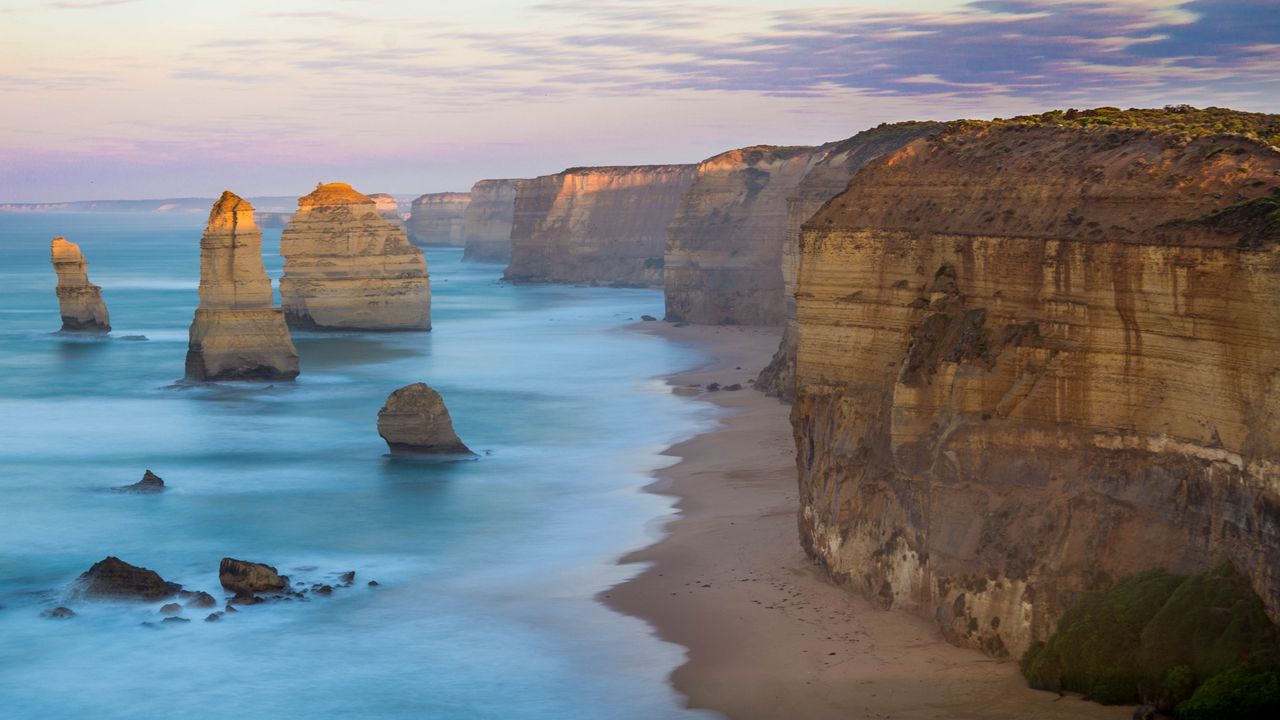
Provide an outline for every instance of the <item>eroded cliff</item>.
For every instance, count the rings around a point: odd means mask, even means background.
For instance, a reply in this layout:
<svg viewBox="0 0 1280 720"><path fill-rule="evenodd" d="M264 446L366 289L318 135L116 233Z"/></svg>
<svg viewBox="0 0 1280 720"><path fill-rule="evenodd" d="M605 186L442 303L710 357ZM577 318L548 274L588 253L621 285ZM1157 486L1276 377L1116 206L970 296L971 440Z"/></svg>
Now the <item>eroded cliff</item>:
<svg viewBox="0 0 1280 720"><path fill-rule="evenodd" d="M295 378L299 372L298 356L290 337L282 309L275 306L270 281L264 269L261 248L261 233L255 224L252 204L226 190L212 207L201 243L199 302L189 332L189 347L186 359L186 379L198 381L231 380L285 380Z"/></svg>
<svg viewBox="0 0 1280 720"><path fill-rule="evenodd" d="M374 201L343 183L320 184L314 192L299 199L298 210L281 236L281 252L286 262L280 286L283 308L291 327L320 330L430 330L430 284L423 252L408 241L407 236L378 213Z"/></svg>
<svg viewBox="0 0 1280 720"><path fill-rule="evenodd" d="M870 163L803 227L797 288L797 395L792 413L800 474L800 531L805 548L835 576L891 607L911 608L936 619L949 639L999 655L1021 653L1033 639L1043 639L1078 594L1152 567L1191 574L1230 558L1249 578L1274 618L1280 617L1280 215L1279 117L1229 116L1249 127L1272 127L1264 140L1215 133L1221 123L1177 108L1114 120L1155 129L1106 127L1107 113L957 124Z"/></svg>
<svg viewBox="0 0 1280 720"><path fill-rule="evenodd" d="M512 253L504 278L514 282L550 282L626 286L662 286L665 231L675 214L680 198L692 182L696 165L653 165L639 166L573 168L554 175L544 176L522 183L517 190L511 239Z"/></svg>
<svg viewBox="0 0 1280 720"><path fill-rule="evenodd" d="M507 263L511 256L511 237L517 189L524 180L516 179L492 179L479 181L473 185L470 195L471 201L465 211L463 225L464 250L463 261Z"/></svg>
<svg viewBox="0 0 1280 720"><path fill-rule="evenodd" d="M379 214L390 223L403 231L408 232L407 222L400 215L398 206L398 202L394 196L386 193L374 193L367 196L374 201L375 208Z"/></svg>
<svg viewBox="0 0 1280 720"><path fill-rule="evenodd" d="M784 320L784 285L781 267L787 223L787 198L829 148L756 146L724 152L699 164L694 182L684 196L667 233L664 260L666 319L670 321L715 324L777 325Z"/></svg>
<svg viewBox="0 0 1280 720"><path fill-rule="evenodd" d="M460 247L464 245L464 217L472 199L468 193L445 192L425 194L415 199L412 204L408 228L409 237L415 244L427 246L453 246Z"/></svg>
<svg viewBox="0 0 1280 720"><path fill-rule="evenodd" d="M851 178L870 161L888 152L894 151L917 139L937 131L941 124L924 122L905 122L881 125L831 145L786 200L786 221L780 261L783 289L782 293L785 328L780 346L772 361L760 374L756 388L789 401L794 398L794 375L796 344L795 287L799 261L799 240L801 226L829 200L845 190Z"/></svg>
<svg viewBox="0 0 1280 720"><path fill-rule="evenodd" d="M102 296L101 288L89 281L87 273L87 262L78 246L59 236L51 240L51 261L57 277L56 294L59 300L62 332L108 333L111 329L108 311Z"/></svg>

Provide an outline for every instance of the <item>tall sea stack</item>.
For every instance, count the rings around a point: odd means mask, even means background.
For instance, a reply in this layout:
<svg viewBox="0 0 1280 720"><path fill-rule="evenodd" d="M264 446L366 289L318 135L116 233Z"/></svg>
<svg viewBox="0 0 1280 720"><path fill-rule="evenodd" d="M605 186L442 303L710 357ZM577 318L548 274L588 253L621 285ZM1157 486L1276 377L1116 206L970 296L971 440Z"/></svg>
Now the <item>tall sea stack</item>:
<svg viewBox="0 0 1280 720"><path fill-rule="evenodd" d="M455 192L425 194L413 200L408 227L410 240L419 246L447 246L462 247L464 243L464 218L472 200L468 193Z"/></svg>
<svg viewBox="0 0 1280 720"><path fill-rule="evenodd" d="M662 285L665 235L681 197L694 178L695 165L655 165L641 166L573 168L554 175L544 176L520 184L516 194L511 261L503 277L512 282L535 283L574 283L639 287Z"/></svg>
<svg viewBox="0 0 1280 720"><path fill-rule="evenodd" d="M194 381L242 380L289 380L299 375L298 356L290 337L282 310L275 306L271 286L262 262L261 233L254 221L253 206L229 191L225 191L212 208L201 243L199 302L189 333L189 348L186 358L186 379Z"/></svg>
<svg viewBox="0 0 1280 720"><path fill-rule="evenodd" d="M379 215L373 200L343 183L319 184L314 192L299 199L298 210L281 237L281 251L285 261L280 289L286 317L291 328L318 330L362 330L387 331L430 330L430 285L423 251L410 243L404 232Z"/></svg>
<svg viewBox="0 0 1280 720"><path fill-rule="evenodd" d="M479 181L473 185L470 194L471 200L465 211L463 225L464 261L499 263L508 263L511 255L511 234L514 217L515 199L519 185L527 181L515 179L492 179Z"/></svg>
<svg viewBox="0 0 1280 720"><path fill-rule="evenodd" d="M991 122L959 122L868 164L802 228L797 286L796 396L792 413L800 478L800 533L805 549L835 577L890 607L911 608L938 622L948 639L998 655L1018 656L1035 640L1044 639L1080 595L1157 566L1179 574L1199 573L1229 560L1250 580L1273 620L1280 619L1280 301L1280 116L1182 108L1142 111L1104 108Z"/></svg>
<svg viewBox="0 0 1280 720"><path fill-rule="evenodd" d="M51 241L51 259L57 278L56 294L59 300L63 332L106 333L111 330L108 312L99 286L90 283L87 274L87 263L79 247L60 236Z"/></svg>

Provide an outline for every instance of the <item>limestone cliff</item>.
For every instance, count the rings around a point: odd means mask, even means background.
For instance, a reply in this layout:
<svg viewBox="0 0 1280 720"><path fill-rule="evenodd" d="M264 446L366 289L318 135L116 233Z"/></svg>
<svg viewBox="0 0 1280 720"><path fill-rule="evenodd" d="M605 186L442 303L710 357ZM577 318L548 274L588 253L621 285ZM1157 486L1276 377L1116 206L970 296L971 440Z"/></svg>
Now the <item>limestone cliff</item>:
<svg viewBox="0 0 1280 720"><path fill-rule="evenodd" d="M453 246L460 247L464 245L464 216L472 200L468 193L446 192L422 195L413 201L408 226L409 238L416 244L426 246Z"/></svg>
<svg viewBox="0 0 1280 720"><path fill-rule="evenodd" d="M319 330L430 330L430 286L423 252L408 241L404 233L378 214L374 201L343 183L320 184L314 192L299 199L299 209L281 236L281 251L285 261L280 288L285 314L291 327Z"/></svg>
<svg viewBox="0 0 1280 720"><path fill-rule="evenodd" d="M57 277L56 294L59 300L62 323L61 332L77 332L106 333L111 330L109 315L99 287L89 282L87 271L87 263L79 247L60 236L51 241L51 261Z"/></svg>
<svg viewBox="0 0 1280 720"><path fill-rule="evenodd" d="M662 286L665 231L675 214L679 199L692 182L696 166L690 165L635 166L575 168L522 183L517 190L511 240L513 253L504 278L514 282L551 282L627 286Z"/></svg>
<svg viewBox="0 0 1280 720"><path fill-rule="evenodd" d="M226 190L213 206L201 242L199 304L189 331L189 347L186 359L186 379L197 381L232 380L285 380L295 378L299 372L298 356L288 332L282 310L275 306L271 285L264 268L261 249L261 232L254 223L253 206Z"/></svg>
<svg viewBox="0 0 1280 720"><path fill-rule="evenodd" d="M726 152L699 163L695 180L684 196L666 235L665 274L666 320L707 324L777 325L783 321L784 299L781 265L787 218L787 198L829 148L823 147L790 147L754 146Z"/></svg>
<svg viewBox="0 0 1280 720"><path fill-rule="evenodd" d="M888 152L892 152L917 139L936 132L940 127L939 123L906 122L893 124L884 124L828 146L823 156L812 168L787 199L786 221L781 258L784 333L779 349L769 366L761 372L756 388L789 401L794 397L795 333L795 284L799 261L799 239L801 226L829 200L845 190L851 178L870 161Z"/></svg>
<svg viewBox="0 0 1280 720"><path fill-rule="evenodd" d="M893 607L913 608L937 620L950 640L1014 656L1050 632L1060 614L1082 592L1154 566L1188 574L1230 559L1248 575L1274 620L1280 613L1280 149L1254 138L1219 134L1217 114L1192 133L1200 114L1174 109L1136 114L1117 111L1045 116L994 123L959 123L870 163L802 231L797 289L797 395L792 413L800 474L800 530L804 547L836 577ZM1280 117L1227 115L1227 127L1267 125L1280 138ZM1147 124L1147 128L1111 128L1101 122Z"/></svg>
<svg viewBox="0 0 1280 720"><path fill-rule="evenodd" d="M394 196L386 193L374 193L367 196L374 201L375 208L380 215L389 222L403 231L407 232L407 225L405 220L401 216L398 209L398 203Z"/></svg>
<svg viewBox="0 0 1280 720"><path fill-rule="evenodd" d="M480 180L471 188L471 201L466 209L463 222L464 250L463 261L507 263L511 255L511 233L514 216L515 201L518 185L526 181L517 179Z"/></svg>

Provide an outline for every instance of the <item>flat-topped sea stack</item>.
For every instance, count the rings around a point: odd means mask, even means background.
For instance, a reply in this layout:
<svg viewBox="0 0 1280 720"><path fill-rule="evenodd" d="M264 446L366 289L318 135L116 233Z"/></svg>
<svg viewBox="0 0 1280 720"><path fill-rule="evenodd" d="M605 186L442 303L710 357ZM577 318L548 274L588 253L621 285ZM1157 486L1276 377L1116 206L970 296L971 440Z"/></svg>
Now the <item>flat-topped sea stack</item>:
<svg viewBox="0 0 1280 720"><path fill-rule="evenodd" d="M755 146L725 152L700 163L693 183L684 196L667 233L664 261L666 316L667 321L716 324L775 325L784 321L784 294L781 264L787 224L787 198L825 152L827 148Z"/></svg>
<svg viewBox="0 0 1280 720"><path fill-rule="evenodd" d="M462 247L464 243L464 218L472 199L469 193L455 192L425 194L415 199L412 204L408 228L410 239L416 244L422 246L447 246Z"/></svg>
<svg viewBox="0 0 1280 720"><path fill-rule="evenodd" d="M1044 639L1080 595L1152 567L1190 575L1231 560L1248 579L1274 621L1280 614L1280 116L1182 108L1148 111L1107 108L990 122L959 122L868 164L802 228L797 286L797 393L792 413L800 474L800 528L803 545L833 576L891 607L911 608L938 621L948 639L995 654L1018 656L1035 640Z"/></svg>
<svg viewBox="0 0 1280 720"><path fill-rule="evenodd" d="M398 202L394 196L386 193L374 193L367 196L374 202L377 212L385 219L392 224L407 232L407 226L405 221L399 213Z"/></svg>
<svg viewBox="0 0 1280 720"><path fill-rule="evenodd" d="M261 246L262 236L254 221L253 206L230 191L225 191L212 208L201 243L199 304L189 331L189 347L186 359L186 379L195 381L250 380L274 381L294 379L299 373L298 355L290 337L282 309L275 306L271 285L263 264Z"/></svg>
<svg viewBox="0 0 1280 720"><path fill-rule="evenodd" d="M696 165L654 165L638 166L575 168L522 183L517 189L514 220L511 234L512 254L504 279L522 283L569 283L637 287L662 285L665 235L683 193L693 181Z"/></svg>
<svg viewBox="0 0 1280 720"><path fill-rule="evenodd" d="M349 330L402 331L430 329L430 283L422 250L410 243L404 232L380 215L373 200L343 183L320 184L314 192L299 199L299 209L281 236L281 251L286 263L280 286L285 315L291 327L310 330Z"/></svg>
<svg viewBox="0 0 1280 720"><path fill-rule="evenodd" d="M795 287L799 261L799 241L801 226L829 200L844 191L852 177L870 161L888 152L894 151L917 139L934 133L942 126L938 123L922 122L905 122L892 124L884 124L828 146L825 152L787 199L785 238L782 246L781 267L785 324L784 334L779 349L768 367L761 372L755 388L790 401L794 396L794 375L796 344L795 311Z"/></svg>
<svg viewBox="0 0 1280 720"><path fill-rule="evenodd" d="M111 329L109 316L100 287L88 282L87 263L79 247L60 236L51 241L51 261L57 277L56 295L59 301L63 332L88 333L108 333Z"/></svg>
<svg viewBox="0 0 1280 720"><path fill-rule="evenodd" d="M391 394L378 414L377 429L393 454L452 455L469 455L473 454L458 437L453 427L450 415L439 393L424 383L415 383L398 389Z"/></svg>
<svg viewBox="0 0 1280 720"><path fill-rule="evenodd" d="M515 201L518 185L526 181L518 179L492 179L479 181L473 185L470 194L471 200L465 211L463 225L464 261L503 263L509 262L511 255L511 234L514 217Z"/></svg>

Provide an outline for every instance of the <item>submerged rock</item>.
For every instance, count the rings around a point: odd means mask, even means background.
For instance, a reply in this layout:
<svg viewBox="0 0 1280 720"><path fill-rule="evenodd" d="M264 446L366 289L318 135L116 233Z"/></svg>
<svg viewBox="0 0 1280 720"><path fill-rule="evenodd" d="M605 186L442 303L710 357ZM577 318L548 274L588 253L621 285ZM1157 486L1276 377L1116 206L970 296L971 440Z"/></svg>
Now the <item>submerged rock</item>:
<svg viewBox="0 0 1280 720"><path fill-rule="evenodd" d="M259 592L277 592L285 589L288 585L288 577L280 575L275 567L260 563L239 560L224 556L220 564L219 580L223 588L237 595L236 604L253 604L248 602L242 602L239 596L243 595L250 596Z"/></svg>
<svg viewBox="0 0 1280 720"><path fill-rule="evenodd" d="M298 355L290 337L282 309L275 307L270 281L265 272L261 252L261 233L254 223L253 206L229 191L225 191L212 208L201 243L201 275L198 306L189 333L189 348L186 358L186 379L197 381L238 380L289 380L299 375Z"/></svg>
<svg viewBox="0 0 1280 720"><path fill-rule="evenodd" d="M183 609L181 605L177 603L168 603L161 607L159 611L161 614L170 615L175 615L181 613L182 609Z"/></svg>
<svg viewBox="0 0 1280 720"><path fill-rule="evenodd" d="M439 393L424 383L416 383L401 388L392 393L379 413L377 425L379 434L387 443L392 453L423 454L473 454L462 442L454 431L449 413Z"/></svg>
<svg viewBox="0 0 1280 720"><path fill-rule="evenodd" d="M213 596L205 592L197 592L187 601L186 606L196 608L210 608L216 606L217 602Z"/></svg>
<svg viewBox="0 0 1280 720"><path fill-rule="evenodd" d="M137 493L156 493L163 492L166 488L163 479L156 475L148 468L139 482L119 488L123 491Z"/></svg>
<svg viewBox="0 0 1280 720"><path fill-rule="evenodd" d="M205 622L214 622L219 621L224 614L223 612L214 612L205 617Z"/></svg>
<svg viewBox="0 0 1280 720"><path fill-rule="evenodd" d="M191 621L189 619L182 617L173 616L171 617L167 617L162 620L162 624L177 624L188 623Z"/></svg>
<svg viewBox="0 0 1280 720"><path fill-rule="evenodd" d="M114 556L110 556L94 565L77 579L80 593L91 598L152 601L173 597L182 587L176 583L166 582L154 571L127 563Z"/></svg>
<svg viewBox="0 0 1280 720"><path fill-rule="evenodd" d="M51 260L58 279L56 293L59 300L63 332L108 333L111 329L108 312L99 286L90 283L87 274L87 264L79 247L60 236L51 241Z"/></svg>
<svg viewBox="0 0 1280 720"><path fill-rule="evenodd" d="M60 606L43 612L41 613L42 617L57 619L68 619L76 616L76 613L71 609L64 606Z"/></svg>

